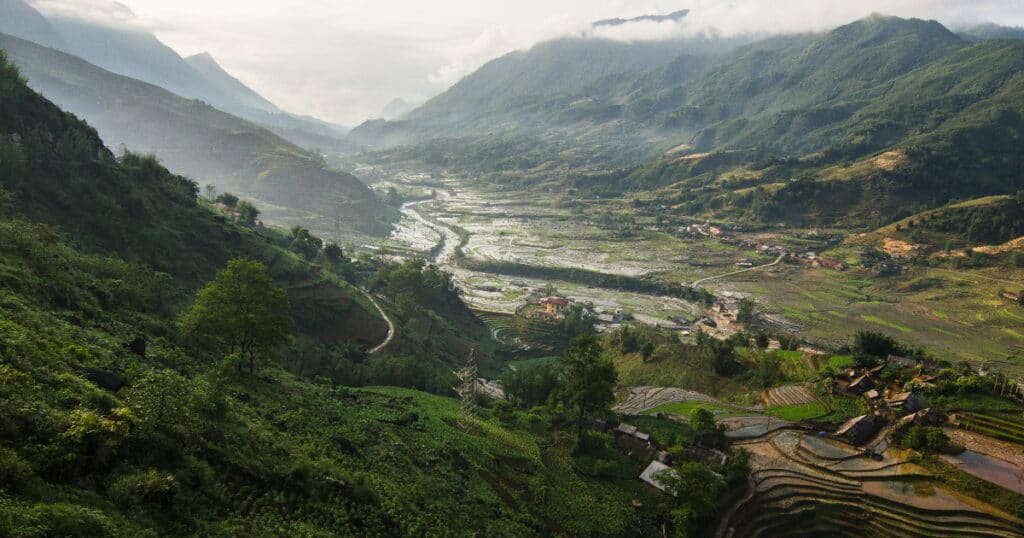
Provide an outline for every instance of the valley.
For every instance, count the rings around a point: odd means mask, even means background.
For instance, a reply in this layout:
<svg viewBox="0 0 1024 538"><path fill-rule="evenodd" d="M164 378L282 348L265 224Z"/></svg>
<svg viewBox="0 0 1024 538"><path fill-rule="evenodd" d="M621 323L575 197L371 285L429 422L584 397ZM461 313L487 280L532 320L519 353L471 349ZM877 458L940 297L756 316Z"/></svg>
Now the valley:
<svg viewBox="0 0 1024 538"><path fill-rule="evenodd" d="M595 2L572 17L530 22L547 37L484 30L462 58L455 42L473 36L479 22L444 2L383 17L403 22L389 34L374 7L313 2L286 15L247 3L245 16L189 29L233 10L199 9L191 20L131 1L93 0L88 11L43 0L0 1L0 538L202 536L679 536L1024 536L1024 27L951 25L959 18L922 1L892 17L849 4L779 32L774 7L745 31L734 1L642 16ZM521 23L494 3L478 8L510 29ZM980 7L949 4L948 12L986 18Z"/></svg>
<svg viewBox="0 0 1024 538"><path fill-rule="evenodd" d="M480 311L513 314L532 292L549 286L578 302L592 304L597 314L631 313L637 321L653 326L671 326L670 316L693 320L706 312L699 304L662 294L632 292L613 285L593 286L593 274L601 274L613 283L617 275L668 283L695 283L717 295L732 292L753 298L766 321L789 330L821 348L836 346L858 330L882 331L928 349L953 362L965 360L1016 376L1024 372L1024 365L1013 358L1024 351L1024 314L1017 305L1000 297L1000 290L1024 288L1024 271L976 268L959 270L915 264L897 276L879 277L871 270L858 267L857 235L837 240L843 233L835 230L779 228L768 232L728 232L718 237L686 232L695 220L660 221L635 213L628 198L567 199L557 193L509 191L454 177L434 182L428 174L396 172L394 184L403 188L436 193L436 198L406 203L403 207L405 217L382 247L399 255L427 256L453 274L468 305ZM813 266L806 253L842 260L850 269L839 271ZM759 244L793 254L777 256ZM715 332L726 335L733 333L727 324ZM615 325L606 316L605 327Z"/></svg>

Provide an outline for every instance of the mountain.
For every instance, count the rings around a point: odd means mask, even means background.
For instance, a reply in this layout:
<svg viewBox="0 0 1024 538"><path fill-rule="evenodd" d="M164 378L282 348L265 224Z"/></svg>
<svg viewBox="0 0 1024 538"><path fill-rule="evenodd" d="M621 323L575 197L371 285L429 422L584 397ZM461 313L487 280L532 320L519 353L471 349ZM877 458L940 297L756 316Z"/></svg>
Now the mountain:
<svg viewBox="0 0 1024 538"><path fill-rule="evenodd" d="M253 109L273 113L281 113L280 109L225 71L215 60L210 53L206 52L185 58L186 62L201 75L216 89L222 94L230 98L237 104Z"/></svg>
<svg viewBox="0 0 1024 538"><path fill-rule="evenodd" d="M395 98L386 105L382 110L380 114L380 118L387 120L395 120L401 118L416 107L402 98Z"/></svg>
<svg viewBox="0 0 1024 538"><path fill-rule="evenodd" d="M980 41L996 39L1024 39L1024 27L1012 27L988 23L957 29L957 34L966 40L971 41Z"/></svg>
<svg viewBox="0 0 1024 538"><path fill-rule="evenodd" d="M107 143L114 147L123 145L137 152L152 152L176 172L262 202L314 213L306 217L305 224L319 230L332 229L336 218L351 228L370 233L387 233L390 213L367 187L351 175L326 169L315 156L259 126L216 109L201 101L184 99L164 89L136 80L111 73L76 57L9 36L0 36L0 46L19 67L33 88L88 121L106 137Z"/></svg>
<svg viewBox="0 0 1024 538"><path fill-rule="evenodd" d="M686 54L637 74L611 75L569 93L541 95L529 100L495 99L490 109L445 104L455 96L442 94L403 121L368 125L358 130L374 130L410 146L380 152L371 157L403 164L418 158L429 166L463 169L474 176L510 187L544 186L590 190L597 194L655 189L679 214L751 222L872 227L955 200L1013 193L1022 188L1019 143L1024 115L1024 49L1021 40L990 40L973 44L936 22L874 15L821 34L771 37L712 56ZM486 69L465 78L466 87L481 89ZM447 129L433 130L438 117L450 122Z"/></svg>
<svg viewBox="0 0 1024 538"><path fill-rule="evenodd" d="M619 26L631 23L642 22L653 22L657 23L671 21L679 21L686 17L690 12L690 10L680 10L678 11L664 15L644 15L635 17L628 19L617 18L601 20L597 21L592 24L593 27L610 27Z"/></svg>
<svg viewBox="0 0 1024 538"><path fill-rule="evenodd" d="M47 39L38 32L21 36L15 32L4 32L80 57L93 64L115 73L156 85L189 99L200 99L220 109L260 124L304 147L342 150L348 147L338 139L344 134L344 129L321 121L284 112L223 70L211 57L194 57L190 63L163 43L152 33L135 22L135 16L125 5L101 0L97 5L116 15L107 20L86 19L57 9L49 9L45 2L37 4L43 11L43 15L20 0L3 0L17 6L23 20L44 18L57 35L59 40Z"/></svg>
<svg viewBox="0 0 1024 538"><path fill-rule="evenodd" d="M47 47L63 50L68 50L68 45L53 26L38 12L23 0L0 0L0 32L38 43Z"/></svg>
<svg viewBox="0 0 1024 538"><path fill-rule="evenodd" d="M164 44L147 30L133 27L127 24L101 23L55 13L47 17L69 47L64 50L108 71L159 86L186 98L200 98L218 107L229 108L234 104L229 97L211 84L173 50Z"/></svg>
<svg viewBox="0 0 1024 538"><path fill-rule="evenodd" d="M441 94L433 98L395 122L369 121L350 132L352 141L375 147L386 147L413 142L457 132L462 136L508 133L510 129L541 134L550 130L552 117L558 114L573 113L579 104L586 109L586 103L572 104L576 99L588 99L588 90L593 87L629 81L647 71L665 65L684 54L691 58L712 55L743 42L745 38L725 39L702 37L682 40L626 42L594 38L563 38L539 44L527 50L513 52L489 62ZM557 105L541 106L554 100Z"/></svg>

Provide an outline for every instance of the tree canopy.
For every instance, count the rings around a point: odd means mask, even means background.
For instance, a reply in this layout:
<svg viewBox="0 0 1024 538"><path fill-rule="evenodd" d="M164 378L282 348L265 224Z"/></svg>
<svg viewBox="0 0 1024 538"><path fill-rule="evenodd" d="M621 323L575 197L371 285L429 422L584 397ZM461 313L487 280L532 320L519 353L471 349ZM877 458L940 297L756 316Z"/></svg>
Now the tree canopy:
<svg viewBox="0 0 1024 538"><path fill-rule="evenodd" d="M215 279L198 292L196 301L180 320L181 332L214 351L231 355L236 354L248 361L250 373L254 372L256 360L263 354L286 342L290 337L293 323L289 315L289 305L285 292L276 286L267 274L265 266L259 262L243 259L236 259L229 262L226 268L218 272Z"/></svg>
<svg viewBox="0 0 1024 538"><path fill-rule="evenodd" d="M563 365L562 374L563 398L565 405L576 413L578 434L582 432L583 424L587 415L607 408L614 400L614 387L617 380L617 374L613 362L603 355L600 342L594 335L583 335L574 339L570 348L561 360Z"/></svg>

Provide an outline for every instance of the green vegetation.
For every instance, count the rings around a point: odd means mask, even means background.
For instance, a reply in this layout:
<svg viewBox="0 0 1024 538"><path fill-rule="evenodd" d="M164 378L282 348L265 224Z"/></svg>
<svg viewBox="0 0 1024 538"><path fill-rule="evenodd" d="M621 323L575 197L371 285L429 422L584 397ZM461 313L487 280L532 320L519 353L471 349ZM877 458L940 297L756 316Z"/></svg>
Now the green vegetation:
<svg viewBox="0 0 1024 538"><path fill-rule="evenodd" d="M581 434L586 416L605 412L614 400L614 389L617 376L613 363L603 356L600 342L596 337L585 335L576 338L562 361L562 389L566 406L574 410L578 436Z"/></svg>
<svg viewBox="0 0 1024 538"><path fill-rule="evenodd" d="M254 372L257 359L285 343L289 338L293 323L287 313L289 309L285 292L277 287L267 275L265 266L258 262L239 259L230 261L226 268L218 273L212 282L198 292L196 301L180 320L182 333L192 341L197 348L205 348L225 356L238 358L240 370L242 360L247 360L251 376Z"/></svg>
<svg viewBox="0 0 1024 538"><path fill-rule="evenodd" d="M785 420L795 422L804 420L819 419L826 416L830 411L821 402L813 402L806 404L800 404L781 406L774 406L768 409L768 413L775 417Z"/></svg>
<svg viewBox="0 0 1024 538"><path fill-rule="evenodd" d="M112 148L124 143L135 151L155 153L176 172L215 183L222 189L245 193L265 203L319 213L324 220L336 218L348 228L378 235L387 233L397 212L382 204L373 193L354 176L327 168L314 155L254 123L223 112L201 101L182 98L172 92L133 79L112 74L77 57L6 35L0 37L0 47L31 81L33 87L67 110L86 120L102 132ZM124 114L129 107L134 113Z"/></svg>
<svg viewBox="0 0 1024 538"><path fill-rule="evenodd" d="M0 528L5 535L105 536L226 535L380 536L432 534L467 528L493 535L642 535L656 533L665 509L635 478L638 465L602 449L604 464L590 466L558 425L604 408L611 400L614 370L592 341L582 340L559 378L566 388L555 408L531 414L483 409L476 418L462 415L456 400L398 388L349 389L338 384L348 376L450 390L447 363L476 343L465 335L484 330L461 302L447 275L419 261L393 265L343 261L338 252L296 253L288 250L300 235L240 226L207 210L194 183L170 174L153 160L129 154L115 160L88 128L27 90L13 69L3 63L0 75L0 131L20 133L20 144L0 137L2 199L11 201L0 221L0 419ZM363 279L385 300L402 336L392 353L367 358L357 337L375 338L383 324L365 298L331 267ZM251 375L238 373L231 359L237 353L264 365ZM464 321L464 330L455 335L451 324ZM55 147L42 140L69 140ZM281 349L288 332L295 340Z"/></svg>

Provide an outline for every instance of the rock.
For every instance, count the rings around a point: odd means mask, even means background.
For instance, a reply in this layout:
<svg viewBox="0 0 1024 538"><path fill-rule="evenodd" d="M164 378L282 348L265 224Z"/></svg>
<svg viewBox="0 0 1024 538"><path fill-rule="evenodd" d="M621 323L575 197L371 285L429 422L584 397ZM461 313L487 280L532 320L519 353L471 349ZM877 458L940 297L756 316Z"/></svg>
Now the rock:
<svg viewBox="0 0 1024 538"><path fill-rule="evenodd" d="M85 368L86 378L95 385L103 389L116 392L126 384L126 379L122 372L109 371L93 368Z"/></svg>
<svg viewBox="0 0 1024 538"><path fill-rule="evenodd" d="M144 337L139 336L124 346L132 353L142 358L146 358L146 351L147 343Z"/></svg>

